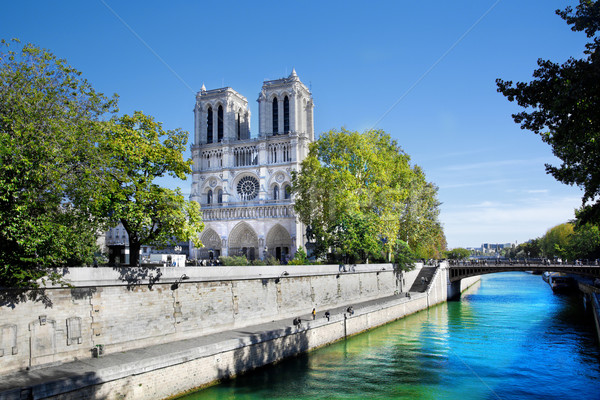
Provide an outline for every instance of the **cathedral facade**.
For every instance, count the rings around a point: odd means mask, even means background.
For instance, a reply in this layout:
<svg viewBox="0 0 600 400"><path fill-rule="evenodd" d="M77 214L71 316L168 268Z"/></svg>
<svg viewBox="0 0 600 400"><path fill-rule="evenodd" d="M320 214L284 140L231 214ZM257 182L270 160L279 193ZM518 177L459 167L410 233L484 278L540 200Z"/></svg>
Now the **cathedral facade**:
<svg viewBox="0 0 600 400"><path fill-rule="evenodd" d="M247 99L230 87L208 90L204 87L197 93L194 111L195 119L195 133L192 148L193 169L191 194L190 199L199 203L202 209L205 228L201 234L202 248L190 248L190 258L209 259L221 256L244 255L250 260L273 256L282 261L291 258L299 246L304 246L304 228L295 215L293 197L290 192L292 171L299 171L300 162L308 155L308 144L314 140L313 105L312 94L300 80L294 70L289 77L264 82L258 98L259 108L259 132L257 138L250 138L250 114Z"/></svg>

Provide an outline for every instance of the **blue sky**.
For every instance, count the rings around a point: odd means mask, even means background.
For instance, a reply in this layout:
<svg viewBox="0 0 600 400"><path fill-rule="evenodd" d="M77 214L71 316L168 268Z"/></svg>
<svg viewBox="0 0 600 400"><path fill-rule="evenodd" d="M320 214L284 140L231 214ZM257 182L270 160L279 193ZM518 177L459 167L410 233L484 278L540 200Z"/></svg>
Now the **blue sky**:
<svg viewBox="0 0 600 400"><path fill-rule="evenodd" d="M121 114L141 110L156 117L167 129L182 128L192 133L194 96L204 82L208 90L228 85L247 97L251 106L252 136L257 136L258 109L256 100L264 80L288 76L294 67L302 81L311 88L315 103L315 129L317 133L340 127L360 131L375 127L390 133L439 188L442 221L449 247L477 246L484 242L495 243L521 242L543 235L548 228L573 218L573 210L580 205L581 190L560 184L544 172L544 163L557 163L549 147L532 133L519 129L510 116L520 109L496 92L495 78L529 82L538 57L563 62L571 56L581 57L586 39L582 33L574 33L553 11L576 3L572 1L540 0L372 1L266 1L260 2L224 1L38 1L4 2L0 16L0 39L16 38L48 49L81 71L96 89L107 94L119 93ZM191 180L166 182L189 193Z"/></svg>

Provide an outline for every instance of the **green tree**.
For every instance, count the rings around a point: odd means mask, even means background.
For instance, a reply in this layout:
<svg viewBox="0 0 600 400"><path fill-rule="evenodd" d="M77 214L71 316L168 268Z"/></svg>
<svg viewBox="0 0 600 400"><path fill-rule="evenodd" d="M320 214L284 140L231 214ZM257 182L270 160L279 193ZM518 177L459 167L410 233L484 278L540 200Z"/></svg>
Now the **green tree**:
<svg viewBox="0 0 600 400"><path fill-rule="evenodd" d="M564 223L549 229L546 233L540 240L540 246L544 255L545 256L550 258L555 257L559 257L566 259L571 257L570 249L572 236L574 232L574 225L571 223Z"/></svg>
<svg viewBox="0 0 600 400"><path fill-rule="evenodd" d="M533 74L535 79L528 83L497 80L498 91L507 97L510 102L515 101L527 110L513 115L515 122L521 124L521 128L533 131L552 147L553 152L562 162L560 166L546 165L546 171L559 181L571 185L577 185L583 189L582 207L576 215L583 222L600 222L600 167L600 100L600 51L600 39L597 34L600 27L600 2L588 0L580 0L575 11L570 7L555 12L571 26L572 31L584 31L592 41L586 44L585 57L581 59L570 58L567 62L560 64L545 60L538 60L538 67Z"/></svg>
<svg viewBox="0 0 600 400"><path fill-rule="evenodd" d="M336 257L347 257L349 261L364 261L368 259L385 259L387 254L395 255L399 240L406 241L406 236L415 243L421 242L428 231L420 226L430 221L437 222L437 188L424 180L424 175L419 168L410 166L410 159L390 136L383 131L371 130L362 134L341 129L342 131L333 130L323 134L317 141L311 144L308 156L302 163L301 172L293 175L293 191L296 195L295 207L300 219L307 227L307 238L314 242L314 253L319 256L325 255L329 249L333 249ZM407 225L402 232L403 223Z"/></svg>
<svg viewBox="0 0 600 400"><path fill-rule="evenodd" d="M430 230L426 231L424 238L414 244L416 258L421 259L440 259L445 258L445 254L447 250L447 243L441 223L432 224Z"/></svg>
<svg viewBox="0 0 600 400"><path fill-rule="evenodd" d="M100 118L116 111L116 98L108 98L94 90L78 71L48 51L29 44L22 46L16 41L11 45L3 40L0 45L0 286L23 287L34 287L56 266L91 263L96 249L96 233L103 228L105 220L94 213L92 197L95 166L98 159L96 151L102 132Z"/></svg>
<svg viewBox="0 0 600 400"><path fill-rule="evenodd" d="M308 260L307 255L303 247L301 245L297 250L295 254L293 259L288 262L289 265L308 265L312 263Z"/></svg>
<svg viewBox="0 0 600 400"><path fill-rule="evenodd" d="M467 258L471 255L470 251L464 248L455 248L446 252L446 256L448 259L455 260L462 260Z"/></svg>
<svg viewBox="0 0 600 400"><path fill-rule="evenodd" d="M440 203L437 198L437 194L438 188L432 183L426 181L425 175L420 167L414 165L410 183L409 185L410 189L401 217L399 231L399 237L405 240L414 253L417 258L427 259L432 258L441 258L441 254L446 250L446 243L444 233L441 225L438 220Z"/></svg>
<svg viewBox="0 0 600 400"><path fill-rule="evenodd" d="M173 244L178 240L192 240L196 246L200 246L199 235L204 226L202 222L199 204L192 201L186 201L179 189L173 190L161 187L154 180L167 175L185 180L185 174L191 173L191 160L184 160L182 154L186 146L188 133L179 129L165 131L160 123L140 112L136 112L131 116L125 115L106 124L105 139L99 147L107 164L103 172L107 175L99 188L99 201L104 201L103 207L114 222L121 222L129 235L130 266L138 265L140 247L145 244L160 246Z"/></svg>
<svg viewBox="0 0 600 400"><path fill-rule="evenodd" d="M571 253L574 258L592 260L600 258L600 230L598 225L588 224L576 226L570 242L570 249Z"/></svg>
<svg viewBox="0 0 600 400"><path fill-rule="evenodd" d="M541 238L536 238L538 239L533 239L519 245L517 247L516 257L529 257L536 258L540 257L542 253L541 244Z"/></svg>
<svg viewBox="0 0 600 400"><path fill-rule="evenodd" d="M406 242L402 240L397 240L394 250L394 261L401 270L405 271L409 271L415 268L415 262L417 261L417 257Z"/></svg>

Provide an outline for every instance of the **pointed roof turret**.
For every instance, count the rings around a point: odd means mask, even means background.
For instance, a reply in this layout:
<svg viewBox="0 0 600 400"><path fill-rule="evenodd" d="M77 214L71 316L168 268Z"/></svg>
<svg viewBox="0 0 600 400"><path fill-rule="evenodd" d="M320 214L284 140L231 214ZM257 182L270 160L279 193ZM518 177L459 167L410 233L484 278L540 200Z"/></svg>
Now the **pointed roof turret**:
<svg viewBox="0 0 600 400"><path fill-rule="evenodd" d="M201 89L202 92L205 92L206 90L206 88L203 82Z"/></svg>
<svg viewBox="0 0 600 400"><path fill-rule="evenodd" d="M298 77L297 73L296 72L294 67L289 77L290 78Z"/></svg>

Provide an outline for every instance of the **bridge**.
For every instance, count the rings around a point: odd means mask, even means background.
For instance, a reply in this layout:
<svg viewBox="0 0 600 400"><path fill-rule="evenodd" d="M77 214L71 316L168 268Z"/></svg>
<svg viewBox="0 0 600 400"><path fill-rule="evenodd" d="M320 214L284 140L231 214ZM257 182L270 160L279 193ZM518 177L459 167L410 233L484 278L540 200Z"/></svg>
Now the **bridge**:
<svg viewBox="0 0 600 400"><path fill-rule="evenodd" d="M449 264L448 268L450 282L457 282L464 278L481 275L501 272L518 271L529 271L542 273L547 271L552 272L559 272L579 275L584 277L588 277L593 279L600 278L600 266L595 264L561 264L538 262L528 262L524 260L513 262L491 260L487 261L478 260L478 262L472 262L468 261Z"/></svg>

